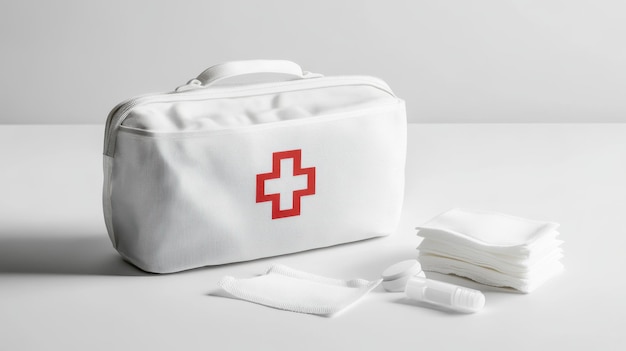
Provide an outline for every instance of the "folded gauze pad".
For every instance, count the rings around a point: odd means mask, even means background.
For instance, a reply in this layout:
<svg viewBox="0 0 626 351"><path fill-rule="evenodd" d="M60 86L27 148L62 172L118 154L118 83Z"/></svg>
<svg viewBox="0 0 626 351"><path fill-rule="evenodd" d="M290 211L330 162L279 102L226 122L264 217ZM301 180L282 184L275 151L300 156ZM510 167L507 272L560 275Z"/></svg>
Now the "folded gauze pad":
<svg viewBox="0 0 626 351"><path fill-rule="evenodd" d="M424 238L419 247L419 259L423 270L463 276L484 284L502 287L510 287L525 292L530 292L564 268L560 262L562 256L561 241L556 239L558 235L556 223L536 221L493 212L458 209L452 209L432 219L418 228L418 235Z"/></svg>
<svg viewBox="0 0 626 351"><path fill-rule="evenodd" d="M370 291L380 284L382 280L370 281L360 279L342 280L324 277L300 271L281 265L274 265L263 275L246 279L238 279L228 276L221 279L218 285L225 291L236 298L276 308L290 311L328 316L332 316L354 304Z"/></svg>

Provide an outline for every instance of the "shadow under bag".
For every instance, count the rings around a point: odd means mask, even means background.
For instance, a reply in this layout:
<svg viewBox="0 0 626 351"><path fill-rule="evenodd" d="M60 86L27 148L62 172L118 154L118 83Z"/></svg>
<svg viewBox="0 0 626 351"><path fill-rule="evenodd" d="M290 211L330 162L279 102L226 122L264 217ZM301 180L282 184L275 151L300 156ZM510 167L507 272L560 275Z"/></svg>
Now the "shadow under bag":
<svg viewBox="0 0 626 351"><path fill-rule="evenodd" d="M171 92L141 96L124 101L112 110L107 120L104 144L104 178L103 201L106 226L113 245L126 260L148 272L168 273L209 265L216 265L296 252L391 234L397 228L403 199L406 144L406 120L405 105L382 80L364 76L344 76L326 77L304 71L294 62L254 60L229 62L208 68L195 79Z"/></svg>

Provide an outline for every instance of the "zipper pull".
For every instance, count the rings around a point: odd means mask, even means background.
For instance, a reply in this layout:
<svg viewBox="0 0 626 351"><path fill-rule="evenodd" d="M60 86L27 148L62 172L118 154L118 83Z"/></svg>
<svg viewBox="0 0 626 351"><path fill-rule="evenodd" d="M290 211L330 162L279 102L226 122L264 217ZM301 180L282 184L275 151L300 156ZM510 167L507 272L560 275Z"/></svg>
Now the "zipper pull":
<svg viewBox="0 0 626 351"><path fill-rule="evenodd" d="M186 84L179 86L175 89L175 92L182 92L202 88L202 84L201 83L197 78L192 78L194 79L189 80Z"/></svg>
<svg viewBox="0 0 626 351"><path fill-rule="evenodd" d="M304 79L317 78L324 77L324 75L323 74L315 73L307 71L303 71L303 77Z"/></svg>

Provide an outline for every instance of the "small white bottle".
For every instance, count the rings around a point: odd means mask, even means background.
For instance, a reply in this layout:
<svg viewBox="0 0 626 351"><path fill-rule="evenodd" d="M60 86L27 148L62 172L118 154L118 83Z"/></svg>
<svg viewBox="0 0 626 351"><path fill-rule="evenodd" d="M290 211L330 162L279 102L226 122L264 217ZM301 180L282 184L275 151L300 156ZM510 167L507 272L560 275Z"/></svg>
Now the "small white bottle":
<svg viewBox="0 0 626 351"><path fill-rule="evenodd" d="M485 297L480 291L426 278L419 276L414 276L407 282L405 290L407 296L412 299L425 302L462 312L469 313L476 312L484 307L485 301Z"/></svg>

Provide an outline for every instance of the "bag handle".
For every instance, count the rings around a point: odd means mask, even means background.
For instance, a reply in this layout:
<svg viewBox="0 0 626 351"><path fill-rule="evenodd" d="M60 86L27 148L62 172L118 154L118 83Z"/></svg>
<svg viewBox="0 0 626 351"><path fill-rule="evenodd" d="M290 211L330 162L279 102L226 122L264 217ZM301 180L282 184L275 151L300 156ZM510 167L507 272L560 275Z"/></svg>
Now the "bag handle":
<svg viewBox="0 0 626 351"><path fill-rule="evenodd" d="M212 66L207 69L198 75L195 83L205 87L214 84L219 81L247 74L264 73L272 73L289 75L299 79L318 77L321 75L303 71L299 65L291 61L283 60L246 60L242 61L232 61Z"/></svg>

